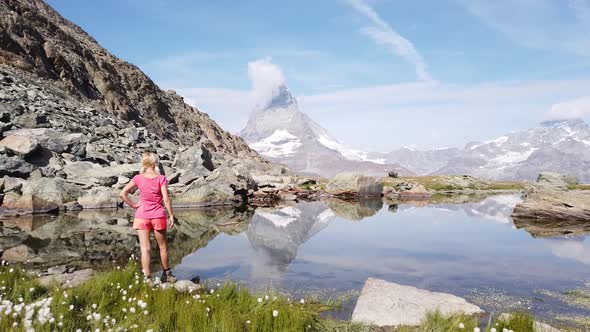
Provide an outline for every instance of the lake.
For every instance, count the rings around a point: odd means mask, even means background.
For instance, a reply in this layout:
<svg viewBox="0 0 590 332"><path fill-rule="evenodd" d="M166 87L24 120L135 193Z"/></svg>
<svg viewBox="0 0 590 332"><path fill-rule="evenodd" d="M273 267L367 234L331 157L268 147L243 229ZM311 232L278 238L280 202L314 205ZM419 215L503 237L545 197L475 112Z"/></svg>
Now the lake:
<svg viewBox="0 0 590 332"><path fill-rule="evenodd" d="M340 201L306 202L272 208L214 209L199 211L178 211L179 224L171 234L171 259L179 278L192 278L198 275L202 281L217 282L227 279L245 284L254 289L277 289L294 297L311 297L343 300L342 309L326 314L340 318L349 318L359 292L368 276L399 283L462 296L489 312L496 313L509 310L527 310L547 318L564 322L580 322L590 316L589 301L576 305L572 304L567 292L579 288L588 294L590 279L590 239L583 235L566 235L547 238L535 237L524 228L517 228L510 217L513 208L521 200L516 194L489 197L474 203L454 204L385 204L380 200L352 204ZM131 216L129 211L110 212L84 211L79 214L47 217L24 217L5 220L2 226L1 247L7 248L20 243L32 248L27 265L34 269L60 264L79 267L91 266L97 268L124 263L131 253L137 253L136 240L128 225Z"/></svg>

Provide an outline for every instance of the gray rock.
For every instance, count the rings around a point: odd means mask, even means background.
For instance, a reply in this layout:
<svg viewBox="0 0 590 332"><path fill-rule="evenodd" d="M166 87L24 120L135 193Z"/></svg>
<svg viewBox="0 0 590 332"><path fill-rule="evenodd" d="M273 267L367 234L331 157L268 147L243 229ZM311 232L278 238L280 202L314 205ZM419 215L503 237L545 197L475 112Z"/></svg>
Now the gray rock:
<svg viewBox="0 0 590 332"><path fill-rule="evenodd" d="M377 182L375 178L370 177L359 174L349 173L340 173L330 180L326 186L326 191L332 196L355 197L380 197L382 193L383 187L382 183Z"/></svg>
<svg viewBox="0 0 590 332"><path fill-rule="evenodd" d="M111 188L103 187L93 187L82 196L78 199L78 203L81 205L84 210L89 209L115 209L118 207L119 203L118 191Z"/></svg>
<svg viewBox="0 0 590 332"><path fill-rule="evenodd" d="M6 137L0 141L0 146L2 146L8 150L20 156L21 157L25 157L30 155L37 150L39 145L36 139L32 137L24 136L11 135Z"/></svg>
<svg viewBox="0 0 590 332"><path fill-rule="evenodd" d="M208 176L213 169L214 169L211 157L211 153L205 148L200 146L192 146L185 150L177 153L173 163L172 162L172 167L182 170L180 175L179 182L184 184L188 184L199 178Z"/></svg>
<svg viewBox="0 0 590 332"><path fill-rule="evenodd" d="M369 277L365 283L352 315L352 322L371 324L379 326L418 326L427 313L438 310L445 315L460 313L471 315L484 313L478 306L468 303L465 299L449 294L428 291L409 286L401 285Z"/></svg>
<svg viewBox="0 0 590 332"><path fill-rule="evenodd" d="M202 287L198 284L196 284L189 280L180 280L175 283L174 284L174 288L179 291L182 292L192 292L200 289Z"/></svg>
<svg viewBox="0 0 590 332"><path fill-rule="evenodd" d="M28 177L31 172L33 172L36 168L35 166L16 156L12 157L8 157L4 155L0 155L0 176L22 177L20 178Z"/></svg>
<svg viewBox="0 0 590 332"><path fill-rule="evenodd" d="M219 204L227 204L246 199L248 190L256 188L256 184L251 177L246 165L238 164L227 164L221 166L212 172L207 178L198 180L194 182L185 189L182 194L175 197L175 203L182 205L189 205L206 203Z"/></svg>
<svg viewBox="0 0 590 332"><path fill-rule="evenodd" d="M94 163L86 161L82 161L80 162L75 162L67 164L63 169L64 173L67 175L67 179L75 180L81 183L96 184L104 186L111 186L116 183L117 183L120 176L130 178L138 174L141 166L138 164L127 164L103 167Z"/></svg>
<svg viewBox="0 0 590 332"><path fill-rule="evenodd" d="M12 193L5 196L1 207L8 210L17 210L32 213L41 213L53 211L61 209L65 203L74 201L82 194L82 190L77 186L67 182L59 178L53 178L39 177L41 178L31 179L22 184L22 195Z"/></svg>
<svg viewBox="0 0 590 332"><path fill-rule="evenodd" d="M84 269L65 274L50 275L38 278L38 282L43 286L48 287L56 284L60 285L64 287L76 287L81 285L87 281L93 276L94 272L92 269Z"/></svg>
<svg viewBox="0 0 590 332"><path fill-rule="evenodd" d="M80 133L74 133L70 134L57 130L49 128L38 128L32 129L29 128L23 129L9 131L4 135L19 136L33 138L40 143L38 144L55 153L70 153L77 156L82 157L85 155L85 150L88 139L86 136Z"/></svg>
<svg viewBox="0 0 590 332"><path fill-rule="evenodd" d="M39 126L41 124L43 124L47 122L47 118L46 116L35 113L27 113L16 117L15 118L12 122L18 126L20 127L27 128L35 128Z"/></svg>
<svg viewBox="0 0 590 332"><path fill-rule="evenodd" d="M53 266L48 269L47 272L48 275L52 275L63 274L67 272L67 266L65 265L60 265L56 266Z"/></svg>

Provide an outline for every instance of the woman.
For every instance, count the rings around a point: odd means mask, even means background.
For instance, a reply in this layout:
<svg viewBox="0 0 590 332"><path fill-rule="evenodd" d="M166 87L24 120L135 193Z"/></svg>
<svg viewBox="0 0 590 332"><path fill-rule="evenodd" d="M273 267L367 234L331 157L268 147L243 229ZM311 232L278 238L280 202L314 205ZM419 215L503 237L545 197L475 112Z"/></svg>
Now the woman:
<svg viewBox="0 0 590 332"><path fill-rule="evenodd" d="M150 263L151 254L150 231L154 230L155 237L158 244L163 272L161 278L161 282L173 282L177 281L171 271L168 260L166 231L168 222L171 229L174 225L174 219L170 199L168 194L166 177L159 174L157 154L151 152L145 152L142 157L142 167L140 173L134 177L121 191L120 196L125 203L136 210L133 224L133 228L137 230L141 251L141 261L144 277L147 282L152 282L150 278L151 274ZM129 192L137 187L139 190L139 204L133 203L128 196ZM168 212L168 219L166 219L166 213L164 206Z"/></svg>

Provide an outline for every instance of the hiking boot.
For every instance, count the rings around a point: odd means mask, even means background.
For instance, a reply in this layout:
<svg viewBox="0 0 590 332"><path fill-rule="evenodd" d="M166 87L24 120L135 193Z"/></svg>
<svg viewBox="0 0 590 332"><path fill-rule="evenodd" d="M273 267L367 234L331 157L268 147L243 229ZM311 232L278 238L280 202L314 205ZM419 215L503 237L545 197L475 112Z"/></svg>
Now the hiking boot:
<svg viewBox="0 0 590 332"><path fill-rule="evenodd" d="M163 283L170 282L168 283L172 283L176 282L177 278L173 275L171 269L167 269L169 270L163 270L161 278L161 282Z"/></svg>

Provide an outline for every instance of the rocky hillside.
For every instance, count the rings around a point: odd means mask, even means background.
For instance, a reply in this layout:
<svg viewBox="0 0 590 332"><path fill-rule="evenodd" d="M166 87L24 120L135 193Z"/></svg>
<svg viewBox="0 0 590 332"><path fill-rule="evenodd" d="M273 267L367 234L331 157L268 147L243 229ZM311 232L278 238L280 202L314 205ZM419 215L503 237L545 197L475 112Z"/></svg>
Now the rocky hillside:
<svg viewBox="0 0 590 332"><path fill-rule="evenodd" d="M284 84L267 106L253 110L246 127L239 133L250 145L255 150L272 161L283 163L296 171L303 173L320 175L326 177L331 177L342 172L355 172L370 175L384 176L389 171L396 171L402 175L411 175L412 173L398 164L386 163L384 159L373 158L367 153L346 147L306 114L300 110L297 101Z"/></svg>
<svg viewBox="0 0 590 332"><path fill-rule="evenodd" d="M26 71L47 79L54 85L83 102L96 101L119 119L131 121L160 137L185 144L201 143L212 151L258 158L241 139L228 133L222 129L204 113L184 103L182 98L173 91L163 91L148 77L135 66L116 57L103 48L89 35L80 28L63 17L42 0L3 0L0 4L0 63Z"/></svg>
<svg viewBox="0 0 590 332"><path fill-rule="evenodd" d="M161 169L168 177L175 204L183 206L226 204L247 200L278 199L281 190L292 190L300 179L282 166L269 163L248 147L242 139L223 130L205 114L188 105L176 93L162 91L136 67L113 56L77 26L63 18L45 3L37 0L0 1L0 147L0 215L50 212L54 211L121 207L118 192L139 170L140 155L146 150L156 151L161 161Z"/></svg>

